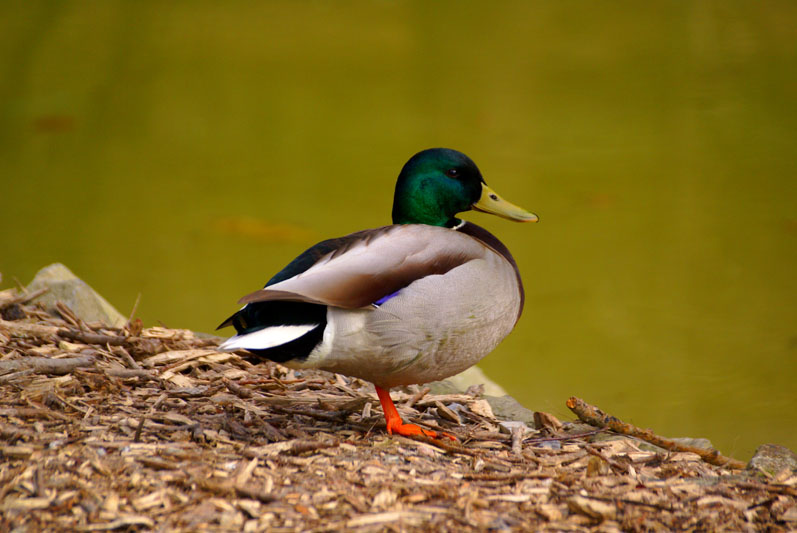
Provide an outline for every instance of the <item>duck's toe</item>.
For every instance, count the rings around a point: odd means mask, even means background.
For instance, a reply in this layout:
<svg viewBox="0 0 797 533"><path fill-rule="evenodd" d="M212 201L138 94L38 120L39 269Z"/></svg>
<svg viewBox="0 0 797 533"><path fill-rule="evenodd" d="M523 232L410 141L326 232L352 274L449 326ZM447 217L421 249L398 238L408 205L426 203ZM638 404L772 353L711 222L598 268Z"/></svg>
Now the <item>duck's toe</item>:
<svg viewBox="0 0 797 533"><path fill-rule="evenodd" d="M432 438L447 438L456 441L456 437L446 432L437 432L432 430L428 430L414 424L404 424L400 418L387 419L387 431L391 434L398 434L404 436L412 436L423 435Z"/></svg>

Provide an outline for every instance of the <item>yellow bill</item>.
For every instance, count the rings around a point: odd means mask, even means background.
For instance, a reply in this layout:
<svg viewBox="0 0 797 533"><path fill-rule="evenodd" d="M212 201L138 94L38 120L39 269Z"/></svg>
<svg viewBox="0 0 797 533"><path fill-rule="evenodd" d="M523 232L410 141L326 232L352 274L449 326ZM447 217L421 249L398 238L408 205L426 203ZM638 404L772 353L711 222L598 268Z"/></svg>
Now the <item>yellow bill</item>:
<svg viewBox="0 0 797 533"><path fill-rule="evenodd" d="M522 208L507 201L502 198L490 188L486 184L482 183L482 193L480 199L472 205L472 208L479 211L496 215L511 220L522 222L538 222L538 216L529 212Z"/></svg>

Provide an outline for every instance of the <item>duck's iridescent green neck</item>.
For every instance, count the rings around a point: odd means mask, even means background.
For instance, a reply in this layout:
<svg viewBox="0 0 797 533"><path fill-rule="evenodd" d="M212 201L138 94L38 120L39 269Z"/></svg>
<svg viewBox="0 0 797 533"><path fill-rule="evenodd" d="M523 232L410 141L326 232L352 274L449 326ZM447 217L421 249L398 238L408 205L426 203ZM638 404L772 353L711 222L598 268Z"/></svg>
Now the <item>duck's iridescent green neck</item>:
<svg viewBox="0 0 797 533"><path fill-rule="evenodd" d="M423 180L409 182L405 182L401 187L397 184L392 213L392 220L394 224L422 224L445 227L452 227L460 222L454 216L455 214L469 208L468 202L463 205L455 191L451 191L438 184L432 184Z"/></svg>

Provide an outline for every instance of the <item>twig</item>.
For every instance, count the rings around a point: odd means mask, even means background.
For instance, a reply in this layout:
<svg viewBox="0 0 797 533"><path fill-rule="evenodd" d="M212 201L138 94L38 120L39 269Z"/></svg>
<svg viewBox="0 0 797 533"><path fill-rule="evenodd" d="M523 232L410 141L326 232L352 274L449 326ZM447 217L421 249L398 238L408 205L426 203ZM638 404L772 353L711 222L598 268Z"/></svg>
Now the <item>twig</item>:
<svg viewBox="0 0 797 533"><path fill-rule="evenodd" d="M62 405L84 414L87 412L87 409L79 407L74 403L69 401L62 397L54 390L46 392L44 399L46 405L51 405L53 401Z"/></svg>
<svg viewBox="0 0 797 533"><path fill-rule="evenodd" d="M125 348L121 346L117 346L113 353L120 355L126 362L128 366L132 369L137 370L141 370L142 368L133 358Z"/></svg>
<svg viewBox="0 0 797 533"><path fill-rule="evenodd" d="M512 452L516 455L521 455L522 451L522 446L525 429L524 427L514 427L511 433L512 439L511 448Z"/></svg>
<svg viewBox="0 0 797 533"><path fill-rule="evenodd" d="M57 411L52 410L48 407L30 401L28 402L31 407L14 407L0 408L0 413L4 416L13 416L25 418L47 418L57 420L64 422L69 422L73 420L71 418Z"/></svg>
<svg viewBox="0 0 797 533"><path fill-rule="evenodd" d="M624 474L628 472L628 467L606 456L598 450L586 443L583 447L588 453L601 459L613 468Z"/></svg>
<svg viewBox="0 0 797 533"><path fill-rule="evenodd" d="M270 503L276 501L275 497L271 495L258 490L254 489L244 486L235 486L234 489L237 494L242 497L254 499L258 500L263 503Z"/></svg>
<svg viewBox="0 0 797 533"><path fill-rule="evenodd" d="M276 498L270 494L247 487L243 486L233 486L202 479L194 477L192 481L199 487L210 492L225 495L234 494L239 496L258 500L263 503L270 503L276 501Z"/></svg>
<svg viewBox="0 0 797 533"><path fill-rule="evenodd" d="M4 499L6 494L16 485L16 482L19 478L25 471L27 466L26 464L22 464L22 465L15 469L14 469L7 473L0 482L3 485L0 488L0 502Z"/></svg>
<svg viewBox="0 0 797 533"><path fill-rule="evenodd" d="M773 496L754 504L749 505L745 510L748 511L764 506L768 506L775 502L778 498L777 496Z"/></svg>
<svg viewBox="0 0 797 533"><path fill-rule="evenodd" d="M13 298L0 302L0 310L4 309L7 307L17 304L24 304L49 291L49 287L45 287L30 293L24 293L17 296Z"/></svg>
<svg viewBox="0 0 797 533"><path fill-rule="evenodd" d="M337 447L340 443L336 441L326 442L300 441L294 443L292 447L284 452L284 453L292 455L298 455L306 452L329 448Z"/></svg>
<svg viewBox="0 0 797 533"><path fill-rule="evenodd" d="M150 468L157 470L175 470L179 469L180 465L176 463L169 461L163 459L159 457L139 457L135 459L140 463Z"/></svg>
<svg viewBox="0 0 797 533"><path fill-rule="evenodd" d="M620 503L630 505L642 506L660 510L672 512L673 508L670 506L659 504L633 500L621 498L605 497L587 494L582 497L594 500L607 502L616 504Z"/></svg>
<svg viewBox="0 0 797 533"><path fill-rule="evenodd" d="M75 315L75 313L64 303L58 300L55 305L56 310L66 322L70 323L73 326L81 330L86 329L85 325L81 319Z"/></svg>
<svg viewBox="0 0 797 533"><path fill-rule="evenodd" d="M464 474L463 479L475 481L513 481L525 479L532 479L536 478L541 479L551 479L551 472L511 472L509 473L487 473L483 474L479 473L473 474Z"/></svg>
<svg viewBox="0 0 797 533"><path fill-rule="evenodd" d="M43 433L33 430L13 426L0 423L0 438L7 440L15 440L23 438L21 437L34 438L42 438ZM49 436L54 434L45 434Z"/></svg>
<svg viewBox="0 0 797 533"><path fill-rule="evenodd" d="M231 392L237 396L243 398L252 398L253 396L252 391L227 378L222 378L222 381Z"/></svg>
<svg viewBox="0 0 797 533"><path fill-rule="evenodd" d="M44 339L49 339L56 334L59 328L55 326L49 326L37 324L24 323L20 321L7 321L0 319L0 330L10 331L15 336L25 338L34 337Z"/></svg>
<svg viewBox="0 0 797 533"><path fill-rule="evenodd" d="M631 424L626 423L613 416L607 414L598 408L589 404L578 398L572 396L565 404L584 422L597 427L606 428L618 433L635 437L670 451L695 453L703 460L712 465L734 469L744 469L746 465L742 462L732 458L721 455L718 450L712 449L710 450L682 444L655 434L650 430L639 428Z"/></svg>
<svg viewBox="0 0 797 533"><path fill-rule="evenodd" d="M106 375L123 379L134 378L146 378L155 381L160 381L160 378L156 376L150 371L142 369L121 369L118 368L114 369L109 369L105 370Z"/></svg>
<svg viewBox="0 0 797 533"><path fill-rule="evenodd" d="M94 344L103 345L120 346L126 343L128 339L126 337L113 335L107 335L64 329L60 329L56 332L60 337L81 342L85 344Z"/></svg>
<svg viewBox="0 0 797 533"><path fill-rule="evenodd" d="M752 481L743 481L736 484L740 488L754 490L762 490L788 495L793 497L797 497L797 488L790 487L785 485L780 485L764 484Z"/></svg>
<svg viewBox="0 0 797 533"><path fill-rule="evenodd" d="M266 434L266 437L273 442L277 442L279 441L286 440L287 437L275 427L273 425L256 414L254 414L253 418L263 429Z"/></svg>
<svg viewBox="0 0 797 533"><path fill-rule="evenodd" d="M330 413L307 409L295 408L287 408L280 405L272 405L271 409L285 414L306 416L320 420L334 422L343 422L348 414L349 413Z"/></svg>
<svg viewBox="0 0 797 533"><path fill-rule="evenodd" d="M17 371L30 370L35 373L62 375L67 374L77 368L94 366L94 358L89 356L76 357L61 359L56 359L44 357L34 357L36 356L3 361L0 361L0 374L4 374Z"/></svg>
<svg viewBox="0 0 797 533"><path fill-rule="evenodd" d="M131 326L134 321L135 314L139 305L141 297L141 293L139 292L134 303L125 326L125 328L129 330Z"/></svg>
<svg viewBox="0 0 797 533"><path fill-rule="evenodd" d="M141 434L143 429L144 424L148 417L147 415L141 415L140 419L135 432L133 441L136 442L140 442L141 438Z"/></svg>
<svg viewBox="0 0 797 533"><path fill-rule="evenodd" d="M0 384L1 384L13 381L30 374L34 373L33 369L26 369L24 370L10 373L0 376Z"/></svg>
<svg viewBox="0 0 797 533"><path fill-rule="evenodd" d="M416 403L426 396L431 390L429 387L424 387L407 400L407 401L404 405L409 408L413 407Z"/></svg>
<svg viewBox="0 0 797 533"><path fill-rule="evenodd" d="M552 441L562 441L578 439L595 435L603 432L607 430L606 428L602 428L591 431L575 434L568 435L557 437L550 437L531 439L525 441L525 444L535 444Z"/></svg>

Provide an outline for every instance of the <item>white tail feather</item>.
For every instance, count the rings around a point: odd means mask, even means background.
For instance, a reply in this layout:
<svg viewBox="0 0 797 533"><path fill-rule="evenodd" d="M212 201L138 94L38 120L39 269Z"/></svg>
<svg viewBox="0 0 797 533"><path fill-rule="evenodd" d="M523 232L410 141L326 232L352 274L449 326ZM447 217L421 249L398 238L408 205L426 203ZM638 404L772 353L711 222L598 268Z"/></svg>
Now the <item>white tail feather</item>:
<svg viewBox="0 0 797 533"><path fill-rule="evenodd" d="M307 333L319 325L317 324L312 324L308 325L285 325L268 327L249 333L232 337L223 342L219 347L219 351L234 351L240 349L250 349L261 350L275 347L286 343L296 339Z"/></svg>

